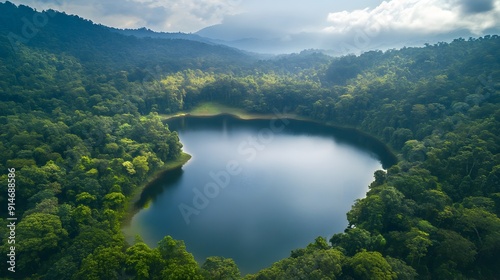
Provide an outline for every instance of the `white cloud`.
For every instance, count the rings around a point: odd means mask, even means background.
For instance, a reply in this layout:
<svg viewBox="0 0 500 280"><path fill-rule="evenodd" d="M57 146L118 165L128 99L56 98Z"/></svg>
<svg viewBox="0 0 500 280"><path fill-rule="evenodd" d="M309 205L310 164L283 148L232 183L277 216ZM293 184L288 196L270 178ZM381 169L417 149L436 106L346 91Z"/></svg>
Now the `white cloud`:
<svg viewBox="0 0 500 280"><path fill-rule="evenodd" d="M500 16L500 0L492 0L480 1L482 5L480 7L476 7L467 0L394 0L389 2L385 1L378 6L372 9L367 8L360 10L336 12L328 14L327 21L330 25L322 30L334 34L343 34L352 32L361 29L380 28L383 30L391 30L401 32L411 32L423 34L428 34L445 33L457 30L467 30L476 35L481 35L484 30L491 28L498 27Z"/></svg>

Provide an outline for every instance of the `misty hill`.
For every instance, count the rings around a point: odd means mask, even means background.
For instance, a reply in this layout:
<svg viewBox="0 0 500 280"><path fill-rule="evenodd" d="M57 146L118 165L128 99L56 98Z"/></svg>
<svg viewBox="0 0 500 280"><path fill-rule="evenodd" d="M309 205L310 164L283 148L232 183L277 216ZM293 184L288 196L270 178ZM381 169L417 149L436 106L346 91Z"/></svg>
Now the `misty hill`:
<svg viewBox="0 0 500 280"><path fill-rule="evenodd" d="M233 26L225 24L218 24L206 27L194 33L204 38L210 38L211 41L221 44L247 51L266 54L281 54L297 52L311 47L318 38L313 38L310 36L306 36L309 38L297 38L299 35L293 35L286 37L282 34L270 31L263 28L256 28L249 25L247 26Z"/></svg>
<svg viewBox="0 0 500 280"><path fill-rule="evenodd" d="M190 68L204 69L222 67L227 70L227 65L240 65L252 61L250 57L242 52L233 48L201 42L203 40L186 40L196 36L171 36L167 38L166 34L156 34L155 38L144 36L147 31L123 31L123 33L132 33L139 36L128 36L114 32L108 27L94 23L74 15L69 15L51 10L40 12L36 11L29 7L21 5L17 6L9 2L0 3L0 53L5 56L11 55L19 49L19 44L56 53L66 53L74 56L84 63L90 65L95 65L99 67L108 66L121 68L139 65L145 66L160 65L164 70L173 71Z"/></svg>
<svg viewBox="0 0 500 280"><path fill-rule="evenodd" d="M214 42L247 51L252 52L278 55L281 54L299 52L305 49L314 49L321 50L325 53L335 56L354 54L358 55L364 52L374 50L381 50L398 49L404 47L420 47L427 43L450 42L457 38L466 38L476 36L466 30L458 30L444 34L431 34L415 36L411 34L385 34L382 38L370 37L369 32L364 32L358 29L358 33L338 35L334 36L330 34L318 32L301 32L303 31L285 33L281 31L272 29L271 27L253 26L251 21L245 23L238 21L233 22L225 22L206 27L196 32L195 34ZM495 34L495 29L490 31Z"/></svg>
<svg viewBox="0 0 500 280"><path fill-rule="evenodd" d="M215 44L214 40L203 37L196 34L177 32L156 32L152 30L145 28L145 27L137 29L122 29L109 27L110 30L124 35L133 36L140 38L147 38L174 39L179 39L195 41L201 42L209 44Z"/></svg>

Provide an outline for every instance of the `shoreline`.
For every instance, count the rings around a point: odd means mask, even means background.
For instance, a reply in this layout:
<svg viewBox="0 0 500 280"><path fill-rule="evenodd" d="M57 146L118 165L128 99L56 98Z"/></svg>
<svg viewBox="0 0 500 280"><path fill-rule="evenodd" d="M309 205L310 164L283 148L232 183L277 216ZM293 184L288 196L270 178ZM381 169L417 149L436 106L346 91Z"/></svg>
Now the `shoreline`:
<svg viewBox="0 0 500 280"><path fill-rule="evenodd" d="M215 102L204 102L186 112L182 111L172 114L160 114L161 121L165 122L172 119L188 116L201 117L208 117L226 114L245 120L264 119L268 119L277 117L277 114L261 114L249 113L242 109L228 106ZM165 165L147 178L143 184L136 189L134 191L129 197L124 215L121 220L121 229L127 239L129 237L125 231L126 228L130 226L131 219L142 209L136 209L135 204L139 201L143 191L153 184L165 173L182 167L193 157L189 154L182 152L181 156L177 159L171 162L166 163ZM297 114L285 114L278 117L300 120L314 121L314 120L296 115Z"/></svg>
<svg viewBox="0 0 500 280"><path fill-rule="evenodd" d="M243 109L238 108L225 105L215 102L203 102L192 109L188 111L183 111L173 114L163 115L159 115L163 123L173 119L185 117L213 117L223 115L227 115L244 120L264 120L276 118L283 118L293 120L310 122L321 125L325 125L343 131L354 131L358 134L362 135L368 139L372 139L382 144L386 153L391 155L391 159L388 161L393 163L383 167L386 169L399 161L398 153L381 139L363 130L358 127L345 125L340 124L334 121L321 121L308 117L301 116L293 113L282 114L278 113L277 114L273 113L260 114L256 113L249 113Z"/></svg>
<svg viewBox="0 0 500 280"><path fill-rule="evenodd" d="M214 102L205 102L186 112L179 112L174 114L160 115L161 120L164 122L177 118L184 117L210 117L222 115L230 115L239 119L246 120L273 119L277 117L291 119L301 121L309 121L347 131L352 130L376 141L384 144L386 151L394 157L394 162L398 161L397 156L392 149L379 139L354 127L344 126L340 126L332 122L322 122L309 118L293 114L287 114L279 115L271 113L265 114L248 113L244 110ZM135 209L136 202L140 200L142 194L148 187L156 182L165 173L182 167L193 157L183 151L179 158L173 161L167 163L161 168L153 174L148 177L143 184L139 187L130 195L130 199L127 203L127 209L121 223L122 230L131 224L130 222L134 215L142 209Z"/></svg>
<svg viewBox="0 0 500 280"><path fill-rule="evenodd" d="M353 129L376 139L385 144L382 140L354 126L350 126L342 125L333 121L320 121L312 118L299 115L293 113L281 114L267 113L263 114L257 113L250 113L242 109L236 107L232 107L215 102L205 102L188 111L182 111L172 114L159 114L162 121L166 122L172 119L183 117L210 117L222 115L229 115L244 120L248 120L271 119L276 117L301 121L307 121L342 129ZM393 150L391 148L391 153L395 154Z"/></svg>
<svg viewBox="0 0 500 280"><path fill-rule="evenodd" d="M154 183L160 178L167 172L177 169L182 168L192 157L189 153L182 152L178 159L165 163L164 166L148 177L143 184L136 189L134 191L129 197L130 199L128 200L124 217L122 219L121 224L122 232L125 227L129 226L130 222L133 217L140 209L136 209L135 206L136 203L140 198L144 190Z"/></svg>
<svg viewBox="0 0 500 280"><path fill-rule="evenodd" d="M300 121L312 122L316 124L328 126L338 130L350 133L354 131L358 134L362 135L368 139L373 139L375 143L381 143L385 152L394 158L388 160L394 164L398 162L397 156L392 149L379 139L354 127L340 126L330 122L323 122L294 114L253 114L247 113L241 109L233 108L215 103L211 102L202 104L196 108L187 112L181 112L170 115L160 115L162 122L166 123L170 120L185 117L211 117L223 115L229 115L242 120L257 120L283 118ZM132 244L134 239L133 230L131 226L133 217L140 211L149 207L149 203L153 200L146 195L144 198L143 194L146 189L152 185L167 172L181 168L193 157L183 151L178 159L167 163L161 168L145 180L144 184L139 187L131 194L130 199L127 203L127 209L121 223L121 230L124 235L126 242ZM387 168L384 163L384 158L378 156L378 160L381 162L383 170ZM141 198L148 201L144 204L142 204ZM136 204L140 201L142 206L137 207Z"/></svg>
<svg viewBox="0 0 500 280"><path fill-rule="evenodd" d="M304 117L294 114L287 114L279 115L271 113L263 114L246 112L245 110L234 107L232 107L215 102L205 102L188 111L175 113L176 114L163 114L159 115L162 121L167 121L175 118L187 116L202 117L207 117L220 115L224 114L228 114L244 120L261 119L269 119L279 117L299 120L314 121L313 119L308 118Z"/></svg>

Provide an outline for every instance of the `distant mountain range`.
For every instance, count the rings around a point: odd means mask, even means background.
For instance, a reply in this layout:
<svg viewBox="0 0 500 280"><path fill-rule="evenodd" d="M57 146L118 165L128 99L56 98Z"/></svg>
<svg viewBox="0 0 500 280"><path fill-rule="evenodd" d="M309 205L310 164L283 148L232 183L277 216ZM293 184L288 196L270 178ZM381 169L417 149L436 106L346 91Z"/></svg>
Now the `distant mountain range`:
<svg viewBox="0 0 500 280"><path fill-rule="evenodd" d="M216 40L213 40L196 34L190 33L174 32L156 32L146 28L145 27L137 29L121 29L110 27L109 28L111 31L125 35L138 37L139 38L145 38L149 37L149 38L172 39L179 39L195 41L211 44L214 44Z"/></svg>
<svg viewBox="0 0 500 280"><path fill-rule="evenodd" d="M223 59L240 59L244 57L265 58L271 55L296 53L313 49L334 56L350 54L359 54L366 51L416 46L422 46L426 43L451 41L455 38L473 36L466 30L460 30L447 34L428 35L424 38L407 34L379 34L377 38L368 37L358 42L359 38L352 34L339 37L330 37L322 33L307 32L285 33L248 25L223 23L204 28L195 33L167 32L156 32L146 28L132 29L121 29L99 25L77 16L51 10L40 13L25 5L17 6L9 2L0 3L0 33L4 35L8 41L7 45L25 44L54 50L70 52L82 46L87 48L78 54L87 53L84 59L91 60L108 59L112 57L120 56L122 62L143 60L167 61L173 69L181 67L175 60L186 58L193 60L200 58L215 60L215 56L223 55ZM131 48L142 50L139 55L131 55ZM127 38L133 36L139 40Z"/></svg>
<svg viewBox="0 0 500 280"><path fill-rule="evenodd" d="M222 45L234 48L257 55L257 54L270 55L299 52L300 51L308 48L308 43L290 46L288 41L282 40L276 35L276 37L268 37L268 39L253 37L242 38L233 40L227 36L229 33L239 31L237 30L229 30L223 25L214 25L203 29L195 33L169 32L158 32L145 28L145 27L137 29L121 29L109 27L110 30L117 33L129 36L134 36L140 38L180 39L201 42L213 45ZM262 30L261 35L267 32ZM221 39L221 37L228 37L227 39ZM232 34L235 36L238 34Z"/></svg>
<svg viewBox="0 0 500 280"><path fill-rule="evenodd" d="M39 12L27 6L21 5L17 6L9 2L0 3L0 56L8 56L18 51L24 46L37 48L56 53L65 53L76 57L83 63L97 67L107 66L122 69L139 66L145 68L160 65L164 71L178 71L184 69L209 69L215 70L219 67L226 71L229 65L243 66L254 61L256 57L235 48L219 44L195 34L171 33L158 33L147 29L129 30L122 30L97 24L77 16L51 10Z"/></svg>
<svg viewBox="0 0 500 280"><path fill-rule="evenodd" d="M456 38L466 38L475 36L467 30L458 30L444 34L434 34L415 36L411 34L389 33L381 33L374 37L362 31L355 34L348 34L333 36L329 36L323 33L315 32L282 33L265 29L242 26L233 26L223 23L204 28L193 34L206 38L212 42L256 53L275 54L296 53L306 50L314 49L333 56L340 56L350 54L360 54L367 51L376 50L398 49L404 47L422 47L426 43L449 42Z"/></svg>
<svg viewBox="0 0 500 280"><path fill-rule="evenodd" d="M250 28L245 30L233 29L221 24L207 27L195 33L169 32L157 32L146 28L132 29L121 29L109 27L110 30L120 34L142 38L179 39L194 41L214 45L222 45L238 49L255 55L259 54L264 55L273 55L291 53L297 53L307 49L311 49L311 45L319 45L317 42L321 40L319 35L306 33L287 36L284 37L264 30L258 30ZM325 50L321 50L322 52L335 54L335 52ZM246 37L241 37L241 35L249 35Z"/></svg>

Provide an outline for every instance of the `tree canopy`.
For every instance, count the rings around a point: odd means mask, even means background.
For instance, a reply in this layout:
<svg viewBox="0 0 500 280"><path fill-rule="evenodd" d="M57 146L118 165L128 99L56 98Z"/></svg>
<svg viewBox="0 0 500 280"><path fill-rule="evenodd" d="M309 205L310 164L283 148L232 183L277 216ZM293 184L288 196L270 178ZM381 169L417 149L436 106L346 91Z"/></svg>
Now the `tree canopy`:
<svg viewBox="0 0 500 280"><path fill-rule="evenodd" d="M198 41L127 36L78 17L52 11L38 12L28 7L7 2L0 5L0 170L16 169L16 204L19 271L13 277L23 279L239 279L241 275L235 262L230 258L210 257L200 266L182 241L166 236L152 249L139 238L132 245L126 242L121 229L131 199L154 174L182 155L182 147L178 135L162 122L162 115L188 110L204 102L216 102L255 113L271 113L275 110L282 110L322 122L355 128L378 138L397 154L398 162L384 170L377 171L365 197L357 200L347 214L348 226L343 233L333 233L329 241L320 237L305 248L293 250L289 256L252 275L245 275L245 279L495 279L500 273L498 254L500 247L500 38L496 35L443 42L423 47L371 52L334 58L312 51L262 60L237 50ZM46 17L47 23L30 36L22 35L23 25ZM3 241L0 250L5 257L10 247ZM1 205L8 205L5 192L0 195ZM9 233L2 226L0 233L4 241ZM0 174L1 182L7 182L7 172Z"/></svg>

